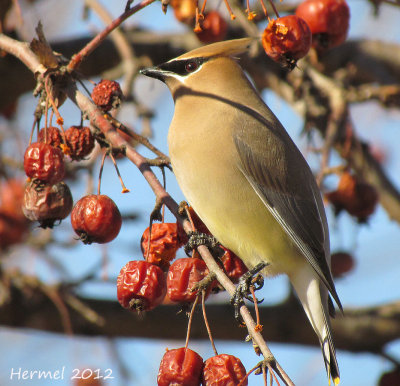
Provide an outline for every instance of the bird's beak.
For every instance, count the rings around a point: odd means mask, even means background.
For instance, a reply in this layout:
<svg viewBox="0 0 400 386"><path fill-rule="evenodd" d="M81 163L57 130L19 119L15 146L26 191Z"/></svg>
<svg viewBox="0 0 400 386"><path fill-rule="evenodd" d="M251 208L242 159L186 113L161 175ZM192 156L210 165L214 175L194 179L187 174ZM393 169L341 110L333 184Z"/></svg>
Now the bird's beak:
<svg viewBox="0 0 400 386"><path fill-rule="evenodd" d="M165 71L156 66L155 67L151 67L143 69L142 68L139 72L143 75L157 79L163 81L165 80Z"/></svg>

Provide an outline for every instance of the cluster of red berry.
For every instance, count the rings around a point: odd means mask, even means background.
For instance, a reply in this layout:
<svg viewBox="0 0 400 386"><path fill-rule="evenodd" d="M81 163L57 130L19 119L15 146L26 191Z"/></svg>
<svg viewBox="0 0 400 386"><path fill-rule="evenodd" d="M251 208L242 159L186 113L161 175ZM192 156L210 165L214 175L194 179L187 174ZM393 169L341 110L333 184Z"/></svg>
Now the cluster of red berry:
<svg viewBox="0 0 400 386"><path fill-rule="evenodd" d="M163 302L171 302L187 305L194 302L199 294L200 290L197 286L199 282L206 278L209 272L205 263L196 253L191 257L175 259L178 250L186 243L188 239L182 227L177 223L155 223L144 231L141 241L141 246L144 260L136 260L130 261L122 268L117 280L117 298L123 307L140 313L151 310ZM201 379L205 385L215 384L224 380L229 383L236 384L246 376L246 372L239 359L225 354L216 356L207 360L204 364L200 356L187 347L168 351L162 360L158 380L158 385L181 384L200 385ZM248 270L241 260L230 251L224 248L225 253L221 259L222 266L230 278L235 281ZM210 234L208 230L190 207L189 210L192 222L195 228L202 232ZM208 297L214 287L218 285L214 280L204 290L204 298ZM242 384L247 385L245 379Z"/></svg>

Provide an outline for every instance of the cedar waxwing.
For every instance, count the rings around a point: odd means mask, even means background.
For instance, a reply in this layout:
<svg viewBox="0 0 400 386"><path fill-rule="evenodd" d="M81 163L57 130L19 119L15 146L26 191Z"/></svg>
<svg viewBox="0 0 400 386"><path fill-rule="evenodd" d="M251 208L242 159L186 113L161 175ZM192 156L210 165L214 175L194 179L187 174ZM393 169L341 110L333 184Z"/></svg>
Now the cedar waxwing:
<svg viewBox="0 0 400 386"><path fill-rule="evenodd" d="M142 74L165 82L172 94L175 104L175 110L168 134L169 152L174 173L185 197L205 224L222 245L230 249L242 259L249 269L262 262L269 263L263 271L266 276L287 274L319 339L329 380L333 379L335 384L339 384L339 371L330 327L329 310L334 310L328 291L342 310L330 270L330 252L328 227L321 194L308 164L282 125L263 101L233 56L241 53L248 49L253 39L246 38L212 44L194 50L158 66L142 70Z"/></svg>

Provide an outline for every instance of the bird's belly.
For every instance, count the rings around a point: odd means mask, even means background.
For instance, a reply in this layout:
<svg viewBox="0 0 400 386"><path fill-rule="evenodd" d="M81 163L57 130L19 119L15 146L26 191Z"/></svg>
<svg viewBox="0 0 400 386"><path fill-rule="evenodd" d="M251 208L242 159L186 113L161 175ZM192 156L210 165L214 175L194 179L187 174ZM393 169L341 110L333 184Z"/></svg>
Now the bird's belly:
<svg viewBox="0 0 400 386"><path fill-rule="evenodd" d="M274 218L243 175L233 162L226 162L220 157L212 163L210 156L205 158L209 162L196 162L196 157L171 157L173 168L178 182L187 200L215 237L226 247L230 249L240 257L245 263L250 268L263 261L270 264L263 272L270 277L283 273L289 274L301 264L305 264L305 259L299 252L278 222Z"/></svg>

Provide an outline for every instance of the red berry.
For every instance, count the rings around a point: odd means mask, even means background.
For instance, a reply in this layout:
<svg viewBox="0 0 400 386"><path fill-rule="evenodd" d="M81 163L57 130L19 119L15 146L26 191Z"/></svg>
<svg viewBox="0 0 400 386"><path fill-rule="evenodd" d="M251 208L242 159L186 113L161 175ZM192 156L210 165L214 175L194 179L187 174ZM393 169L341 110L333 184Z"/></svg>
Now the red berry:
<svg viewBox="0 0 400 386"><path fill-rule="evenodd" d="M302 19L294 15L289 15L270 21L263 33L262 38L262 44L267 55L277 62L290 69L294 68L298 60L307 54L311 46L312 35L307 23Z"/></svg>
<svg viewBox="0 0 400 386"><path fill-rule="evenodd" d="M189 25L192 25L195 19L196 15L196 1L194 0L171 0L170 4L173 9L175 18L179 21Z"/></svg>
<svg viewBox="0 0 400 386"><path fill-rule="evenodd" d="M116 205L111 198L105 195L96 195L92 194L81 198L75 205L71 213L71 223L74 230L85 244L89 244L93 242L102 244L112 241L119 233L122 223L121 215Z"/></svg>
<svg viewBox="0 0 400 386"><path fill-rule="evenodd" d="M166 293L166 282L164 272L156 265L143 261L130 261L122 268L117 280L117 296L118 300L123 307L140 312L150 310L162 303Z"/></svg>
<svg viewBox="0 0 400 386"><path fill-rule="evenodd" d="M221 258L225 271L227 275L233 282L237 282L242 275L248 271L248 269L240 258L230 250L226 248L222 247L225 251L224 255Z"/></svg>
<svg viewBox="0 0 400 386"><path fill-rule="evenodd" d="M64 177L65 171L62 151L58 148L53 147L49 144L38 142L33 143L26 149L24 157L24 168L27 176L45 183L54 184L61 181Z"/></svg>
<svg viewBox="0 0 400 386"><path fill-rule="evenodd" d="M26 187L24 197L24 203L22 209L27 218L32 221L39 221L41 228L53 228L55 221L60 221L68 216L72 210L73 200L69 187L64 182L60 182L54 185L45 185L40 187L33 183L29 183Z"/></svg>
<svg viewBox="0 0 400 386"><path fill-rule="evenodd" d="M204 43L211 43L220 41L224 39L226 35L228 29L228 25L224 18L216 11L212 11L205 14L204 20L201 23L201 31L195 33L199 40Z"/></svg>
<svg viewBox="0 0 400 386"><path fill-rule="evenodd" d="M70 151L70 157L74 160L81 160L92 152L95 144L94 139L89 127L79 126L71 126L65 133L67 145Z"/></svg>
<svg viewBox="0 0 400 386"><path fill-rule="evenodd" d="M370 215L374 212L379 198L376 189L372 186L359 180L357 177L345 171L341 176L337 190L326 194L326 198L333 204L337 213L344 209L351 215L356 217L359 222L365 222Z"/></svg>
<svg viewBox="0 0 400 386"><path fill-rule="evenodd" d="M187 348L177 348L179 349L168 350L164 355L161 361L157 381L158 386L171 386L175 385L186 386L199 386L201 383L201 374L203 367L203 359L195 352Z"/></svg>
<svg viewBox="0 0 400 386"><path fill-rule="evenodd" d="M182 258L177 260L170 266L167 277L167 293L170 300L174 302L183 302L185 303L194 301L197 295L198 291L191 291L197 283L207 276L208 270L206 265L203 260L196 258ZM206 295L208 295L211 288L210 285Z"/></svg>
<svg viewBox="0 0 400 386"><path fill-rule="evenodd" d="M232 355L224 354L218 355L208 359L204 362L203 375L203 386L234 386L239 384L246 376L246 371L240 359ZM246 378L240 385L246 386L249 384Z"/></svg>
<svg viewBox="0 0 400 386"><path fill-rule="evenodd" d="M342 44L346 39L349 27L350 11L348 6L345 0L306 0L297 7L296 15L304 19L310 28L313 38L313 45L318 49L328 49Z"/></svg>
<svg viewBox="0 0 400 386"><path fill-rule="evenodd" d="M143 234L141 240L141 247L144 258L149 262L159 265L161 268L166 269L169 267L169 262L175 258L177 250L181 247L178 237L178 227L176 223L154 223L152 226L150 248L148 248L149 244L149 228L146 229Z"/></svg>
<svg viewBox="0 0 400 386"><path fill-rule="evenodd" d="M122 91L118 82L109 80L101 80L94 88L92 92L91 96L95 104L104 111L108 111L113 108L117 108L121 105L121 100L123 97Z"/></svg>
<svg viewBox="0 0 400 386"><path fill-rule="evenodd" d="M334 278L340 277L349 272L354 268L355 262L355 261L352 255L348 253L344 252L336 252L331 255L331 271Z"/></svg>
<svg viewBox="0 0 400 386"><path fill-rule="evenodd" d="M63 144L63 138L60 130L56 127L50 126L51 127L43 128L41 129L38 134L38 142L41 142L46 143L54 147L61 147L61 144Z"/></svg>
<svg viewBox="0 0 400 386"><path fill-rule="evenodd" d="M22 241L27 230L27 223L26 219L22 220L12 215L2 207L0 207L0 249L6 248L12 245L20 243Z"/></svg>
<svg viewBox="0 0 400 386"><path fill-rule="evenodd" d="M103 385L103 384L100 377L103 376L99 372L95 370L91 370L90 368L86 368L81 370L78 374L75 374L80 378L75 378L74 381L74 386L99 386Z"/></svg>

